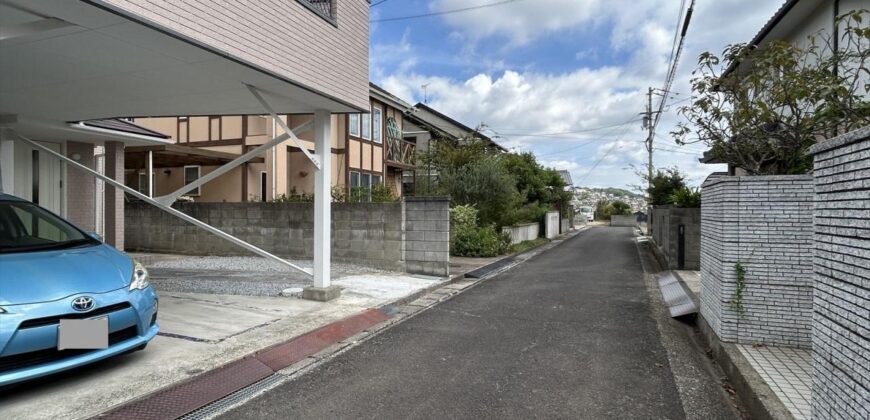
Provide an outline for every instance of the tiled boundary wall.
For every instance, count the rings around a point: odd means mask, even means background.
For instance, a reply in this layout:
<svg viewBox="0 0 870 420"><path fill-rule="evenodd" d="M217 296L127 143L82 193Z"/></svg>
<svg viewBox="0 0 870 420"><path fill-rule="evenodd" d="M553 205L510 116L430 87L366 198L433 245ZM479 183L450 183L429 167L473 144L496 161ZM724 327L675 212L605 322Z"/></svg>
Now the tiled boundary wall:
<svg viewBox="0 0 870 420"><path fill-rule="evenodd" d="M749 344L759 343L807 348L811 346L812 294L813 180L809 175L795 176L766 176L744 177L711 176L702 184L701 240L701 314L722 341ZM745 268L743 299L737 299L738 281L736 266L738 262Z"/></svg>
<svg viewBox="0 0 870 420"><path fill-rule="evenodd" d="M446 276L449 271L449 200L437 198L407 198L403 202L392 203L332 203L332 256L335 261L348 262L379 268L431 275ZM313 227L314 215L312 203L252 203L178 203L173 206L189 215L274 254L285 257L313 259ZM126 231L125 238L127 251L186 254L191 255L252 255L247 251L146 203L128 203L125 211Z"/></svg>
<svg viewBox="0 0 870 420"><path fill-rule="evenodd" d="M652 235L655 245L664 257L670 269L700 270L700 244L701 208L679 208L671 206L657 206L650 209ZM682 224L684 232L683 238L684 256L683 267L679 267L679 231Z"/></svg>
<svg viewBox="0 0 870 420"><path fill-rule="evenodd" d="M813 355L812 416L817 419L870 419L870 126L816 145L810 150L814 155L815 199L814 222L815 255L813 261L815 276L812 341Z"/></svg>

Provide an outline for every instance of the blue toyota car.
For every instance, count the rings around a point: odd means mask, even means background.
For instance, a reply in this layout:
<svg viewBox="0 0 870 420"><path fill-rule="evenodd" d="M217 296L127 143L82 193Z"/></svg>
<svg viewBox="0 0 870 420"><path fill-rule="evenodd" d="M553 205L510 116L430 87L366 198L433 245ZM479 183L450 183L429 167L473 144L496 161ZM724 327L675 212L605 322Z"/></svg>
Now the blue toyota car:
<svg viewBox="0 0 870 420"><path fill-rule="evenodd" d="M146 269L128 256L50 212L28 201L0 193L0 387L74 368L130 351L143 349L158 332L157 318L158 298L148 281Z"/></svg>

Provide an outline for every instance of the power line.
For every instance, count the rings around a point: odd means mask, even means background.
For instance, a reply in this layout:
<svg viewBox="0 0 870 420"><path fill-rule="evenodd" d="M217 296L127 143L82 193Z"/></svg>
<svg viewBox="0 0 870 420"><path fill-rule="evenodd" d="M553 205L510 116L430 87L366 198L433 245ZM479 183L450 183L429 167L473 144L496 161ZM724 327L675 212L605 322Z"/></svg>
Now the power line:
<svg viewBox="0 0 870 420"><path fill-rule="evenodd" d="M405 16L385 18L370 20L370 23L388 22L406 20L430 17L442 15L459 13L491 7L498 6L524 0L503 0L490 3L482 4L475 6L468 7L422 14Z"/></svg>
<svg viewBox="0 0 870 420"><path fill-rule="evenodd" d="M556 136L570 134L574 134L597 131L615 127L620 127L626 124L639 121L639 118L633 118L624 122L611 125L595 127L593 128L583 129L571 131L553 132L533 133L511 132L512 131L522 131L522 129L511 129L499 128L504 135L525 136Z"/></svg>
<svg viewBox="0 0 870 420"><path fill-rule="evenodd" d="M539 157L544 157L558 155L571 151L573 151L589 145L593 144L594 141L606 141L608 136L614 133L618 128L626 126L636 121L636 119L631 119L621 124L609 127L611 130L599 139L584 139L585 143L542 155L539 155ZM627 130L627 126L617 137L622 137Z"/></svg>

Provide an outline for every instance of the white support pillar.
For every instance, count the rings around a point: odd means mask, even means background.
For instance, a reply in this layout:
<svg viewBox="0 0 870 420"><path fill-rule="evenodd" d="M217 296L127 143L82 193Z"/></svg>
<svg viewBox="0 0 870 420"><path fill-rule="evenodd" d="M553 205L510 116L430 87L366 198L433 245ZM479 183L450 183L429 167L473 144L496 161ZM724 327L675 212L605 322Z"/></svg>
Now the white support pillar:
<svg viewBox="0 0 870 420"><path fill-rule="evenodd" d="M147 165L146 174L148 189L147 193L148 197L153 198L154 196L154 187L153 183L154 179L153 172L153 151L149 150L147 153Z"/></svg>
<svg viewBox="0 0 870 420"><path fill-rule="evenodd" d="M320 165L315 174L314 211L314 253L313 287L303 289L303 297L307 299L326 301L337 298L340 294L340 288L331 284L331 180L332 173L331 164L331 115L328 111L318 110L314 116L313 126L315 149Z"/></svg>
<svg viewBox="0 0 870 420"><path fill-rule="evenodd" d="M4 130L0 128L0 192L8 194L14 194L15 156L13 139L4 137Z"/></svg>

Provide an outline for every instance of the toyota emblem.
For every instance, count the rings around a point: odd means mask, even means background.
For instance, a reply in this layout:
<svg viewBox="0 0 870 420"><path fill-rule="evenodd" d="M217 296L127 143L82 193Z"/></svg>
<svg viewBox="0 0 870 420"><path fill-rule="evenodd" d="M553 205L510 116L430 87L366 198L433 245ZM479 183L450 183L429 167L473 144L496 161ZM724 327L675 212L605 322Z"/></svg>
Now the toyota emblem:
<svg viewBox="0 0 870 420"><path fill-rule="evenodd" d="M85 312L89 311L94 308L95 304L95 300L89 296L83 296L76 298L72 301L71 305L74 310L81 312Z"/></svg>

